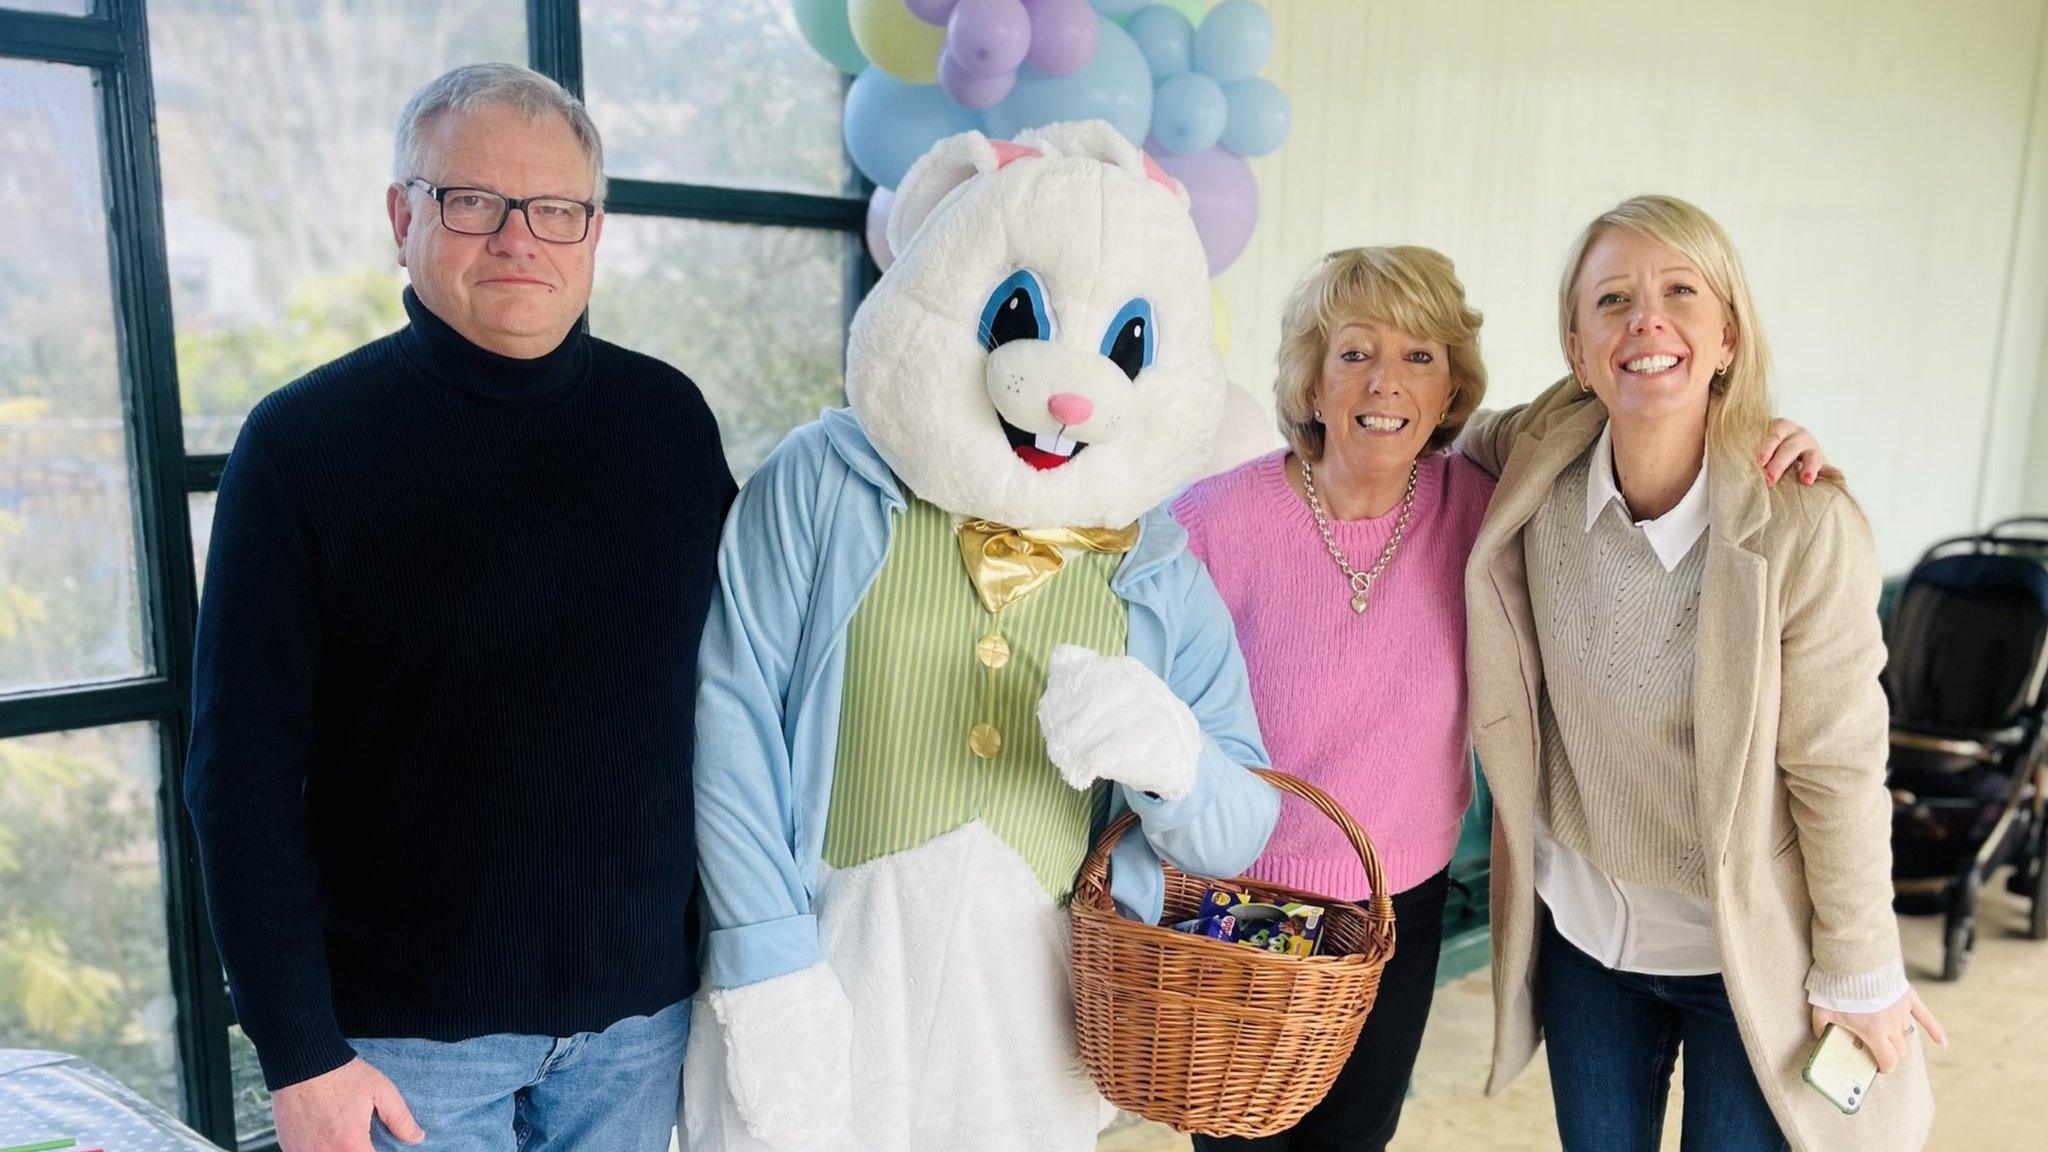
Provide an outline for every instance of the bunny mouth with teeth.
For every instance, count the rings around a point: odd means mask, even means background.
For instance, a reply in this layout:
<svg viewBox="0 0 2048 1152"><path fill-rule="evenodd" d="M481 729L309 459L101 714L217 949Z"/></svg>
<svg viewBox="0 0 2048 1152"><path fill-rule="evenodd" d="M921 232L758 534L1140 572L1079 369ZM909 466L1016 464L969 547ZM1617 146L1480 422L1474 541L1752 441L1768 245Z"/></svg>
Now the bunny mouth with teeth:
<svg viewBox="0 0 2048 1152"><path fill-rule="evenodd" d="M1036 434L1024 430L997 415L997 419L1014 453L1028 465L1039 471L1048 471L1066 465L1090 445L1085 442L1057 433Z"/></svg>

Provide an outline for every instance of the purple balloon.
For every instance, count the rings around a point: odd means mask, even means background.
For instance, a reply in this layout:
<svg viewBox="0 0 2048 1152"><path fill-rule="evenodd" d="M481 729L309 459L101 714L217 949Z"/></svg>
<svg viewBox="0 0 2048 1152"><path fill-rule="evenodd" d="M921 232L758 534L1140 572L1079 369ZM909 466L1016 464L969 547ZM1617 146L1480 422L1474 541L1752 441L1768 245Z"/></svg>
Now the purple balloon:
<svg viewBox="0 0 2048 1152"><path fill-rule="evenodd" d="M1155 139L1147 141L1146 150L1162 169L1184 185L1191 201L1190 213L1207 256L1210 276L1219 274L1239 257L1247 244L1258 218L1258 187L1249 163L1219 146L1182 156L1169 151Z"/></svg>
<svg viewBox="0 0 2048 1152"><path fill-rule="evenodd" d="M1022 0L960 0L949 21L944 53L953 57L957 68L977 76L996 77L1014 73L1025 59L1032 41L1032 23Z"/></svg>
<svg viewBox="0 0 2048 1152"><path fill-rule="evenodd" d="M920 20L928 24L945 25L959 0L904 0L905 7Z"/></svg>
<svg viewBox="0 0 2048 1152"><path fill-rule="evenodd" d="M964 107L979 111L993 106L1006 97L1015 85L1018 77L1016 70L990 75L979 75L959 65L949 47L941 52L938 64L938 84L945 94Z"/></svg>
<svg viewBox="0 0 2048 1152"><path fill-rule="evenodd" d="M1050 76L1070 75L1087 64L1098 46L1099 16L1087 0L1025 0L1031 26L1031 40L1026 62L1035 69Z"/></svg>

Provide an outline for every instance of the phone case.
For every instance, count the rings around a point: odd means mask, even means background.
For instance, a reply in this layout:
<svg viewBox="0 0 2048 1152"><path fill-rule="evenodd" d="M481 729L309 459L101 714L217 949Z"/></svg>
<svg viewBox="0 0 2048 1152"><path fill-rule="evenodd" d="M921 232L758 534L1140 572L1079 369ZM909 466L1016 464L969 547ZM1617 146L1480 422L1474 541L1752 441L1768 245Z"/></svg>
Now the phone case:
<svg viewBox="0 0 2048 1152"><path fill-rule="evenodd" d="M1858 1112L1879 1071L1874 1058L1862 1042L1847 1030L1831 1024L1827 1028L1802 1071L1805 1080L1845 1114L1853 1115Z"/></svg>

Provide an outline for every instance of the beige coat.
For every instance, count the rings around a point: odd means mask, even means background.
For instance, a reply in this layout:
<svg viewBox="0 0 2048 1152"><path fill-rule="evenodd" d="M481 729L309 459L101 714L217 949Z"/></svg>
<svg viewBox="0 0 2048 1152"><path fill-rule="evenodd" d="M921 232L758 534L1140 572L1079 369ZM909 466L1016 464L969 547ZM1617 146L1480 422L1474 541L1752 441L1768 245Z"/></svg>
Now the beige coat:
<svg viewBox="0 0 2048 1152"><path fill-rule="evenodd" d="M1889 711L1878 679L1885 655L1876 609L1879 575L1867 522L1839 486L1786 483L1767 491L1755 470L1717 462L1709 471L1709 528L1700 602L1695 680L1698 810L1727 990L1745 1047L1765 1096L1795 1152L1907 1152L1924 1146L1934 1109L1917 1036L1899 1070L1879 1080L1858 1116L1844 1116L1801 1079L1812 1041L1804 980L1812 963L1838 976L1873 971L1899 959L1890 898L1889 800L1884 784ZM1460 446L1501 478L1467 568L1468 667L1474 740L1496 803L1492 866L1493 977L1497 1028L1489 1094L1500 1092L1532 1060L1542 1035L1535 1002L1537 921L1533 840L1540 762L1535 711L1543 674L1524 569L1521 535L1561 472L1597 440L1606 410L1569 380L1523 409L1476 418Z"/></svg>

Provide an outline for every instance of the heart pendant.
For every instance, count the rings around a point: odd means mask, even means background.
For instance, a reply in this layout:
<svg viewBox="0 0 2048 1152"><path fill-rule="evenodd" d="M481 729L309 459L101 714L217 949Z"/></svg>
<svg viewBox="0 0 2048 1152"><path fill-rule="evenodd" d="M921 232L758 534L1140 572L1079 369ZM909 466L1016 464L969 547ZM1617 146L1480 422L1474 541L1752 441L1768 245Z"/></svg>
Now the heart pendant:
<svg viewBox="0 0 2048 1152"><path fill-rule="evenodd" d="M1368 599L1363 594L1355 597L1351 600L1351 606L1354 612L1362 614L1366 609L1368 605Z"/></svg>

